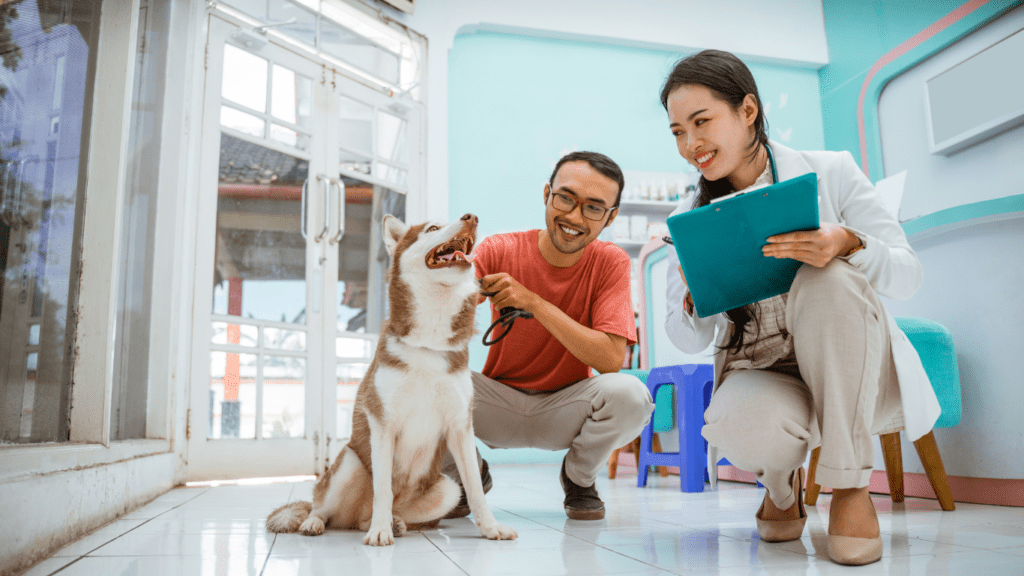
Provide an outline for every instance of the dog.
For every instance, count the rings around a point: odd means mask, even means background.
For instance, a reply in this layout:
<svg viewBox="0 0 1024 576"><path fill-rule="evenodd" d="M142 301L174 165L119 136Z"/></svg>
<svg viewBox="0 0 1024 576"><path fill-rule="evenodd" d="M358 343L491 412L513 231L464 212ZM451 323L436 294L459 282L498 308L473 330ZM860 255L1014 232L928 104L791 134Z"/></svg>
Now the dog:
<svg viewBox="0 0 1024 576"><path fill-rule="evenodd" d="M389 316L382 329L374 358L357 390L350 441L315 485L313 502L296 502L278 508L266 519L269 532L321 535L326 527L365 530L364 544L387 547L410 527L433 525L456 506L462 494L459 484L440 472L442 459L449 450L456 463L474 519L483 537L494 540L516 539L515 531L498 523L486 502L476 458L472 416L473 387L468 362L468 343L474 333L474 314L480 295L472 264L478 218L470 213L447 225L430 223L409 226L389 214L382 220L383 240L392 262L389 272Z"/></svg>

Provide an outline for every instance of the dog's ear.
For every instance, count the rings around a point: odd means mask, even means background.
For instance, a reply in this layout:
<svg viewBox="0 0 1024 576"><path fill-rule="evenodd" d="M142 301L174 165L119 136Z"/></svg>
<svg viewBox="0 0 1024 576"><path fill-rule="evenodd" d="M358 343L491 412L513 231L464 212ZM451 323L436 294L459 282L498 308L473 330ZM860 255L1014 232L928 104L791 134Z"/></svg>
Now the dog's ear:
<svg viewBox="0 0 1024 576"><path fill-rule="evenodd" d="M385 215L382 223L383 237L386 249L389 256L394 256L395 249L398 243L409 229L409 226L394 216L388 214Z"/></svg>

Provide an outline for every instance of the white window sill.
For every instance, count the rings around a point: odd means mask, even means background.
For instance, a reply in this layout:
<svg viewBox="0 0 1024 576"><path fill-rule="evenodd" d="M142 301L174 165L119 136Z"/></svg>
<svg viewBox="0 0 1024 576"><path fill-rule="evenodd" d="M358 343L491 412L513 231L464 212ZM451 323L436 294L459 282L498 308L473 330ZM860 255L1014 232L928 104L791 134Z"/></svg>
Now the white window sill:
<svg viewBox="0 0 1024 576"><path fill-rule="evenodd" d="M108 448L100 444L83 444L61 443L0 447L0 482L16 480L21 478L109 464L136 458L171 452L170 440L164 439L140 439L112 442Z"/></svg>

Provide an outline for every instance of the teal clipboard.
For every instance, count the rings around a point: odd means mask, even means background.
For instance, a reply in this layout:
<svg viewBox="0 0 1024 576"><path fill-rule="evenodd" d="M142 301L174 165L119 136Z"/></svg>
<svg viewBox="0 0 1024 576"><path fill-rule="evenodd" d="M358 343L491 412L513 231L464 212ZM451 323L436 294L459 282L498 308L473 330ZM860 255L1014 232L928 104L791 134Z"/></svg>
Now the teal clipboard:
<svg viewBox="0 0 1024 576"><path fill-rule="evenodd" d="M667 225L699 317L703 318L788 292L802 262L790 259L779 259L764 256L762 250L768 237L778 234L819 228L819 221L816 173L809 173L801 176L688 211L668 218Z"/></svg>

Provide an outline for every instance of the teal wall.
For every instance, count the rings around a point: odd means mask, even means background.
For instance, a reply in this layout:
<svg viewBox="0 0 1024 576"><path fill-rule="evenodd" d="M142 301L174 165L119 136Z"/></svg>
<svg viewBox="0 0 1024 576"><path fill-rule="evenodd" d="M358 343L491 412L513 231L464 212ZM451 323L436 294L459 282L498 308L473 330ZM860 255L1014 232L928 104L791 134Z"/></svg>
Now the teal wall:
<svg viewBox="0 0 1024 576"><path fill-rule="evenodd" d="M449 115L449 214L452 219L471 211L480 217L480 235L544 227L543 186L559 156L573 150L593 150L607 154L626 170L662 172L684 171L686 164L677 153L659 97L664 78L683 54L591 43L551 40L496 33L475 33L456 36L449 58L448 81ZM748 62L765 103L772 138L796 149L823 149L824 143L818 73L814 70ZM493 451L480 447L488 461L561 461L561 454L533 450ZM487 355L477 336L470 348L470 367L480 371ZM478 306L477 325L481 330L491 322L488 308Z"/></svg>
<svg viewBox="0 0 1024 576"><path fill-rule="evenodd" d="M962 0L823 0L823 9L830 63L819 71L825 148L829 150L849 150L859 164L861 155L857 121L857 105L860 92L870 69L880 58L966 3ZM876 114L877 97L888 80L1013 7L1020 4L1020 0L989 0L963 18L881 70L871 83L865 102L865 120L871 166L870 179L875 182L883 177Z"/></svg>
<svg viewBox="0 0 1024 576"><path fill-rule="evenodd" d="M685 170L685 163L678 154L658 95L665 77L682 54L591 43L550 40L494 33L479 33L456 36L449 60L449 211L452 218L471 210L479 216L483 234L543 227L542 188L559 156L571 150L594 150L607 154L626 170L670 172ZM789 146L799 149L820 149L824 144L817 72L811 70L750 63L766 106L773 139L789 131Z"/></svg>

